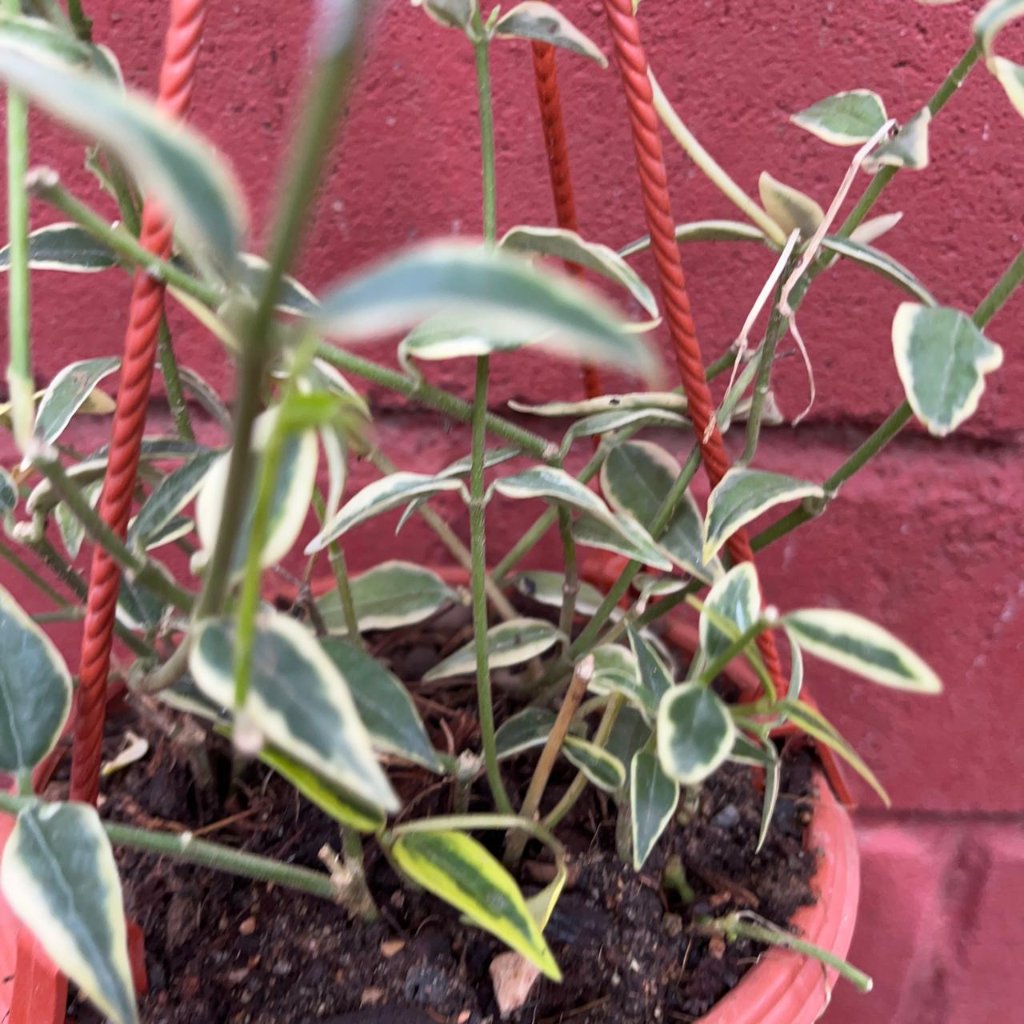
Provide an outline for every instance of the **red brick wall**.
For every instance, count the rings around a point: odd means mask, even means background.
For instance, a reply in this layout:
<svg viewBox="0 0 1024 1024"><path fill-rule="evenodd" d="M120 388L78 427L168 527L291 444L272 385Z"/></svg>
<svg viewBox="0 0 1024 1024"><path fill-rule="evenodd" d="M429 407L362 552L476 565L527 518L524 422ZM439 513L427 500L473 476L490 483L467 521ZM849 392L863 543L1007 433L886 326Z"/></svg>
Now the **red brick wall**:
<svg viewBox="0 0 1024 1024"><path fill-rule="evenodd" d="M990 326L1008 355L974 419L943 445L912 429L845 489L826 517L764 554L765 592L778 606L837 605L874 616L909 641L945 676L947 694L929 702L881 692L815 664L809 680L822 704L876 768L894 797L895 812L883 815L867 797L861 817L865 872L863 913L852 955L879 983L867 999L839 991L828 1019L834 1023L1015 1020L1024 989L997 944L1024 940L1016 906L1024 892L1024 859L1020 689L1024 628L1021 443L1024 432L1024 363L1016 355L1024 321L1024 295L1018 295ZM653 66L687 121L743 186L753 191L762 168L827 202L849 158L788 125L787 115L841 88L869 87L882 93L895 117L916 111L969 42L967 21L980 2L931 9L907 0L644 0L642 11ZM479 231L478 155L471 53L400 0L389 0L379 21L344 143L332 158L301 276L317 287L397 245L439 233ZM1024 124L981 68L932 127L933 169L898 177L881 206L906 215L883 245L917 271L940 301L971 310L1022 243ZM821 480L902 398L889 343L890 319L901 296L862 270L843 266L817 287L800 320L817 373L819 400L804 425L768 432L758 461L766 467ZM231 156L262 226L296 94L310 3L213 3L194 120ZM562 79L584 235L618 246L644 231L623 104L615 72L564 59ZM495 54L501 224L552 222L527 48L502 45ZM71 359L117 351L124 322L125 280L35 276L35 333L42 379ZM697 323L708 354L717 355L735 335L772 261L764 250L707 244L684 251ZM98 36L120 52L130 82L150 88L159 56L164 0L91 0ZM427 469L466 451L467 437L384 396L377 395L382 436L402 467ZM539 400L576 394L576 376L561 365L518 358L495 361L494 404L515 396ZM676 213L681 220L734 215L728 204L670 147ZM402 550L435 552L432 539L411 525L396 543L389 532L364 532L352 548L360 566ZM225 389L231 381L217 345L175 316L185 359ZM88 187L78 160L67 159L64 134L39 121L32 158L57 165L74 188ZM804 405L806 384L796 359L779 369L779 401L792 414ZM597 40L607 40L599 3L570 0L560 6ZM511 520L491 533L492 550L505 550L520 524ZM439 378L466 390L465 367L452 365Z"/></svg>

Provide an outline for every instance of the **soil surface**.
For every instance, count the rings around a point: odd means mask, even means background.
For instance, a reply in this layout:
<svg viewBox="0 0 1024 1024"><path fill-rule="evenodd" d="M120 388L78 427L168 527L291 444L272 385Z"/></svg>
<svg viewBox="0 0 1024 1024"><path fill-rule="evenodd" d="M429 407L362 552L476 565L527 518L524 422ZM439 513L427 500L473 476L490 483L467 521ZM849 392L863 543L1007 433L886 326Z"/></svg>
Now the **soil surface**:
<svg viewBox="0 0 1024 1024"><path fill-rule="evenodd" d="M140 1004L143 1024L488 1024L500 1020L487 968L503 947L432 897L402 884L374 842L365 849L369 886L382 915L372 926L351 919L342 907L276 887L125 850L118 854L129 915L145 932L150 991ZM765 846L755 855L762 801L750 768L727 766L680 806L678 817L638 875L615 855L615 805L591 787L559 832L570 853L570 878L546 933L565 977L561 986L540 979L523 1008L507 1019L514 1024L638 1024L694 1021L737 983L762 950L755 942L708 939L693 929L694 918L745 908L782 925L811 898L809 883L817 858L803 846L810 809L813 757L803 750L785 758L782 791ZM338 826L268 770L248 764L231 783L232 765L228 746L214 737L205 754L213 784L196 785L196 758L169 736L170 712L128 706L108 722L110 754L116 752L127 727L148 737L149 755L107 781L103 814L112 820L196 834L253 852L319 868L318 851L339 845ZM443 703L418 694L420 709L438 745L462 749L475 741L472 719L449 691ZM451 786L417 769L398 768L391 775L412 816L450 811ZM520 882L527 894L544 886L550 876L540 848L528 847ZM534 759L525 755L509 763L506 779L512 792L525 790ZM420 678L424 666L409 651L394 651L393 667L408 678ZM662 883L668 858L680 858L690 894ZM547 800L556 801L573 777L567 766L553 775ZM75 1004L68 1018L82 1024L98 1024L91 1008Z"/></svg>

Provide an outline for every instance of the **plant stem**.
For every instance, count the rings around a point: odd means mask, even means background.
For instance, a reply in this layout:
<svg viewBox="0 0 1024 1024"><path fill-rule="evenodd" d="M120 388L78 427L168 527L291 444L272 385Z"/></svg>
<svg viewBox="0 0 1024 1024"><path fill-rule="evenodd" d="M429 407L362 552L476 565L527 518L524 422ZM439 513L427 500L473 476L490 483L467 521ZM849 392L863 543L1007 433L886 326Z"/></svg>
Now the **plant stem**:
<svg viewBox="0 0 1024 1024"><path fill-rule="evenodd" d="M7 201L9 249L8 296L8 328L9 360L7 372L13 434L18 448L23 452L28 449L31 439L34 414L33 380L29 323L30 315L30 284L28 250L28 199L25 180L28 167L28 107L23 97L13 90L7 90ZM21 14L20 0L3 0L3 11L16 17Z"/></svg>
<svg viewBox="0 0 1024 1024"><path fill-rule="evenodd" d="M757 372L754 385L751 408L748 418L744 451L738 461L740 465L748 465L752 462L757 450L766 399L771 387L771 378L775 355L778 344L786 332L788 324L777 305L773 307L766 334L759 351Z"/></svg>
<svg viewBox="0 0 1024 1024"><path fill-rule="evenodd" d="M564 562L563 599L559 620L559 629L567 637L571 637L572 628L579 586L575 541L572 532L572 515L566 508L558 508L559 531L563 550Z"/></svg>
<svg viewBox="0 0 1024 1024"><path fill-rule="evenodd" d="M735 657L741 654L765 629L769 628L769 624L761 619L750 626L734 639L727 646L701 673L698 682L705 686L710 685Z"/></svg>
<svg viewBox="0 0 1024 1024"><path fill-rule="evenodd" d="M158 351L160 364L169 406L180 438L187 441L194 441L195 437L182 384L166 314L162 314L158 337Z"/></svg>
<svg viewBox="0 0 1024 1024"><path fill-rule="evenodd" d="M653 73L649 69L648 76L653 94L655 110L669 132L698 168L730 201L773 241L780 246L785 245L787 238L785 231L737 184L702 145L688 128L665 96Z"/></svg>
<svg viewBox="0 0 1024 1024"><path fill-rule="evenodd" d="M475 66L479 109L479 120L481 140L483 207L483 233L485 241L492 246L496 240L497 230L495 150L492 89L489 62L489 42L485 37L474 43Z"/></svg>
<svg viewBox="0 0 1024 1024"><path fill-rule="evenodd" d="M349 640L358 648L365 649L365 644L359 630L358 621L344 551L340 541L334 540L328 544L328 557L338 590ZM321 526L325 523L326 507L322 494L316 489L313 499L314 508Z"/></svg>
<svg viewBox="0 0 1024 1024"><path fill-rule="evenodd" d="M1021 250L1004 273L977 307L972 318L976 326L980 329L984 329L992 319L1002 308L1024 280L1024 249Z"/></svg>
<svg viewBox="0 0 1024 1024"><path fill-rule="evenodd" d="M71 603L62 595L43 577L11 547L4 543L0 545L0 556L7 561L27 580L35 586L38 590L61 608L66 609L71 607Z"/></svg>

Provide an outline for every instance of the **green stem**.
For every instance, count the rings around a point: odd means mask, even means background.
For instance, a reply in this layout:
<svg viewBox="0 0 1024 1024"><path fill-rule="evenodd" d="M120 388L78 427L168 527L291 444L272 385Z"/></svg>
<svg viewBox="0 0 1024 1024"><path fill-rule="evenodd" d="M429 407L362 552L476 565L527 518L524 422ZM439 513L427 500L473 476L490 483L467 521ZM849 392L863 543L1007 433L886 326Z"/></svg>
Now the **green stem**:
<svg viewBox="0 0 1024 1024"><path fill-rule="evenodd" d="M497 229L495 151L492 89L489 62L489 41L482 32L481 38L474 43L475 66L478 96L482 162L483 220L483 232L485 241L492 246L496 240Z"/></svg>
<svg viewBox="0 0 1024 1024"><path fill-rule="evenodd" d="M972 318L976 326L983 330L1006 303L1024 280L1024 249L1021 250L1004 273L977 307Z"/></svg>
<svg viewBox="0 0 1024 1024"><path fill-rule="evenodd" d="M8 290L8 328L9 360L7 372L13 434L19 449L24 452L28 449L31 440L34 415L33 380L30 335L30 285L28 247L28 199L25 182L28 166L28 107L24 98L12 90L7 91L7 203L9 244ZM3 0L3 9L10 15L19 16L21 12L20 0Z"/></svg>
<svg viewBox="0 0 1024 1024"><path fill-rule="evenodd" d="M559 620L559 629L567 637L571 637L573 623L579 586L575 540L572 533L572 519L570 511L561 507L558 511L559 531L563 550L564 566L563 597Z"/></svg>
<svg viewBox="0 0 1024 1024"><path fill-rule="evenodd" d="M737 184L702 145L688 128L668 100L654 76L649 69L648 74L653 94L655 110L669 132L698 168L745 216L779 246L785 245L787 238L785 231Z"/></svg>
<svg viewBox="0 0 1024 1024"><path fill-rule="evenodd" d="M68 609L72 604L62 595L58 591L12 548L5 544L0 544L0 556L8 562L27 580L35 586L38 590L61 608Z"/></svg>
<svg viewBox="0 0 1024 1024"><path fill-rule="evenodd" d="M759 620L750 626L728 644L721 654L709 663L701 673L698 682L705 686L709 685L715 680L734 658L743 653L750 644L770 625L766 621Z"/></svg>
<svg viewBox="0 0 1024 1024"><path fill-rule="evenodd" d="M364 649L365 645L360 632L344 551L340 541L335 540L328 543L328 557L338 590L349 640L355 646ZM326 505L318 489L314 494L314 508L321 526L325 523Z"/></svg>
<svg viewBox="0 0 1024 1024"><path fill-rule="evenodd" d="M194 442L195 437L184 393L180 374L174 350L168 322L164 313L161 318L158 337L158 354L168 402L180 439Z"/></svg>
<svg viewBox="0 0 1024 1024"><path fill-rule="evenodd" d="M772 311L765 337L759 349L757 373L754 384L751 407L747 423L745 446L742 455L738 461L740 465L748 465L752 462L757 450L764 411L765 402L770 390L773 365L778 344L785 335L788 325L776 304Z"/></svg>
<svg viewBox="0 0 1024 1024"><path fill-rule="evenodd" d="M93 22L84 13L80 0L68 0L68 8L72 24L73 24L77 37L83 41L88 42L92 41L92 32Z"/></svg>

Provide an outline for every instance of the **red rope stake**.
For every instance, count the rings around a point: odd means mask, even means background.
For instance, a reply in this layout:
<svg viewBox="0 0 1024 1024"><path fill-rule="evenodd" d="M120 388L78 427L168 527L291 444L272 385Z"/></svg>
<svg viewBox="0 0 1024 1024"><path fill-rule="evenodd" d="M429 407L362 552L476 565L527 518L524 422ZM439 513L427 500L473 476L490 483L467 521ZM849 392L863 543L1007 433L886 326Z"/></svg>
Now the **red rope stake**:
<svg viewBox="0 0 1024 1024"><path fill-rule="evenodd" d="M164 295L163 284L142 270L135 275L113 426L113 435L99 510L103 521L122 538L126 535L150 395ZM105 698L120 580L120 568L104 550L97 546L93 553L82 643L71 778L71 799L91 803L97 800L106 703ZM172 0L159 87L158 105L171 116L182 118L190 105L207 0ZM152 254L165 259L171 252L172 230L157 203L149 200L144 204L140 242Z"/></svg>
<svg viewBox="0 0 1024 1024"><path fill-rule="evenodd" d="M707 431L715 412L689 302L682 262L675 236L675 222L672 212L658 121L648 77L648 65L630 0L603 0L626 93L647 223L652 242L666 317L683 386L707 475L714 488L731 466L718 425ZM758 637L758 646L766 666L780 694L787 690L773 635L768 630ZM733 533L727 546L734 563L754 561L746 530Z"/></svg>
<svg viewBox="0 0 1024 1024"><path fill-rule="evenodd" d="M549 44L534 42L532 48L536 87L558 225L564 229L578 233L578 223L557 71L556 49ZM603 392L599 372L595 366L586 363L582 371L587 399L599 397ZM565 261L566 270L574 277L584 278L583 269L576 264Z"/></svg>

